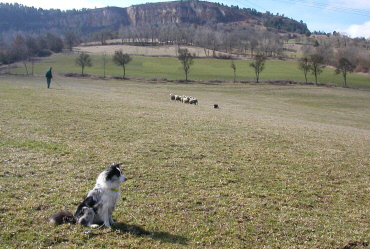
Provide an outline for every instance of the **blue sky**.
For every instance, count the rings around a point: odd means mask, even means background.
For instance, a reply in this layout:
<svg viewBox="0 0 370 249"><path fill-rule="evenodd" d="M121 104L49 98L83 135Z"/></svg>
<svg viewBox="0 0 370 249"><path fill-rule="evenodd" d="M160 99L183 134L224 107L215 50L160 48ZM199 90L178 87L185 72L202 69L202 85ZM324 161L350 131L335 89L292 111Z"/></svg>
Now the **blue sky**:
<svg viewBox="0 0 370 249"><path fill-rule="evenodd" d="M278 0L214 0L209 2L218 2L229 6L233 5L237 5L242 8L253 8L263 13L268 11L274 14L278 13L285 16L296 20L305 22L311 31L322 31L330 33L334 31L341 32L353 37L361 37L370 38L370 0ZM126 7L133 5L151 2L165 2L168 0L135 0L131 1L123 0L64 0L60 1L40 0L36 1L32 0L26 0L10 1L4 0L2 1L12 3L16 2L28 6L41 7L45 9L53 8L66 10L67 9L96 8L109 6Z"/></svg>

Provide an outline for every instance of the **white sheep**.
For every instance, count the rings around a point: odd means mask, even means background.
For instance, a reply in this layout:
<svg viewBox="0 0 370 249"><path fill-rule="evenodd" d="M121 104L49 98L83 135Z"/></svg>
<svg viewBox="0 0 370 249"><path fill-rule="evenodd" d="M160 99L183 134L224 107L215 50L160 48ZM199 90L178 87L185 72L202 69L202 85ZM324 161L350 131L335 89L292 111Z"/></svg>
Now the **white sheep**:
<svg viewBox="0 0 370 249"><path fill-rule="evenodd" d="M186 96L183 96L181 100L182 103L189 103L190 97Z"/></svg>
<svg viewBox="0 0 370 249"><path fill-rule="evenodd" d="M198 105L198 101L197 98L195 98L191 96L180 95L176 95L172 93L170 95L170 99L172 100L181 101L183 103L193 104Z"/></svg>

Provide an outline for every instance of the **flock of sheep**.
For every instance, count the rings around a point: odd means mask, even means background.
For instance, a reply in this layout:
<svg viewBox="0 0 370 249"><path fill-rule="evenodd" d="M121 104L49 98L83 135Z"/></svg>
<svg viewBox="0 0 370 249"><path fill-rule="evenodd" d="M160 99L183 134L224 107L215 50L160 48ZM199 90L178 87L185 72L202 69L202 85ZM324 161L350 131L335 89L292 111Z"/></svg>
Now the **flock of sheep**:
<svg viewBox="0 0 370 249"><path fill-rule="evenodd" d="M198 104L198 100L196 98L189 96L180 95L176 95L171 93L170 95L170 99L175 101L179 101L183 103L192 104L197 105Z"/></svg>

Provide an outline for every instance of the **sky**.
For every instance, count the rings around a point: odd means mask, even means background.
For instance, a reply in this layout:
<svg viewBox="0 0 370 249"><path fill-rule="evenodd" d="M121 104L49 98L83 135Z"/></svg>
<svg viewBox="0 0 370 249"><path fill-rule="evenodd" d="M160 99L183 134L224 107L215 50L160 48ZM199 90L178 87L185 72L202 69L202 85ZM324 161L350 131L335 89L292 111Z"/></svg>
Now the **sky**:
<svg viewBox="0 0 370 249"><path fill-rule="evenodd" d="M285 17L292 18L298 21L302 21L307 24L308 28L311 32L316 31L322 31L328 33L335 31L349 36L353 38L360 37L370 38L370 0L277 0L207 0L210 2L215 2L222 3L229 6L233 5L242 8L253 8L260 12L264 13L268 11L274 14L284 15ZM14 1L0 0L1 2L18 3L26 6L47 9L51 8L65 10L71 9L94 8L99 8L108 6L115 7L128 7L132 5L148 3L149 2L165 2L170 0L134 0L130 1L126 0L65 0L61 1L39 0L18 0Z"/></svg>

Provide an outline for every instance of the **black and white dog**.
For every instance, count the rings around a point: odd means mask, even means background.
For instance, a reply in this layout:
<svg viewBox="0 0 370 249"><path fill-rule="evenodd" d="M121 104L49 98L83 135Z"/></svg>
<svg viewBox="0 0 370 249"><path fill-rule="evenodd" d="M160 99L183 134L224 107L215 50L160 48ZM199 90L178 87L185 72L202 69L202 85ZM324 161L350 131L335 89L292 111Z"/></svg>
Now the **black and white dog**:
<svg viewBox="0 0 370 249"><path fill-rule="evenodd" d="M113 164L99 175L96 181L95 187L90 191L85 199L78 207L74 215L67 211L61 211L53 215L49 218L50 222L57 224L68 223L77 223L86 226L93 226L97 224L103 224L107 227L111 227L111 225L115 223L112 218L112 214L119 200L120 192L119 188L121 183L127 181L126 177L122 175L122 172L119 166L123 163L119 163L117 164Z"/></svg>

